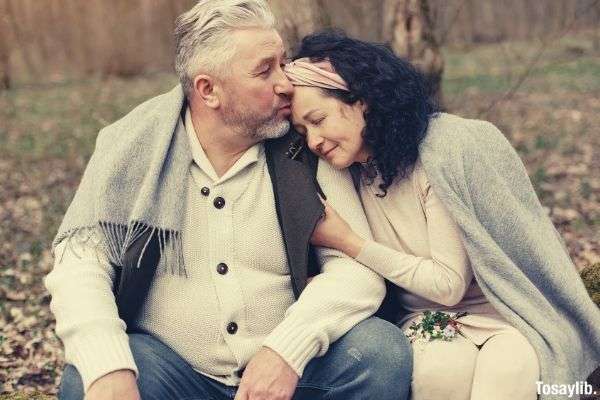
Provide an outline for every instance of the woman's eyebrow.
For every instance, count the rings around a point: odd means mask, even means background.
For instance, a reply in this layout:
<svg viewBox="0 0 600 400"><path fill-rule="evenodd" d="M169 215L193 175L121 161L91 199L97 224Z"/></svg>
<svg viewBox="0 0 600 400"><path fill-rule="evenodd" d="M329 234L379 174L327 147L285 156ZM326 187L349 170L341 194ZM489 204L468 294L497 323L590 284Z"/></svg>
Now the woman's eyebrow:
<svg viewBox="0 0 600 400"><path fill-rule="evenodd" d="M304 116L302 118L306 120L307 119L311 116L311 114L319 110L317 109L313 109L304 114Z"/></svg>

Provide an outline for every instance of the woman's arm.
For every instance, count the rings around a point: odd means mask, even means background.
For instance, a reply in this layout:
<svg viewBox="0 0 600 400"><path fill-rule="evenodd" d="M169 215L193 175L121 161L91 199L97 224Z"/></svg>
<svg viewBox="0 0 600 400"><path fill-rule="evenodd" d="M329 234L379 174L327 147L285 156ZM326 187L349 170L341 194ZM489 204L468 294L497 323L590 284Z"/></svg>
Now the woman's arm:
<svg viewBox="0 0 600 400"><path fill-rule="evenodd" d="M340 216L330 206L326 210L326 216L323 222L319 224L313 236L313 242L332 247L344 252L390 281L408 291L431 301L449 306L459 303L464 296L472 279L472 271L462 242L461 235L458 227L431 188L423 172L418 170L422 176L418 176L427 224L431 257L419 257L396 250L371 240L365 240L351 230Z"/></svg>

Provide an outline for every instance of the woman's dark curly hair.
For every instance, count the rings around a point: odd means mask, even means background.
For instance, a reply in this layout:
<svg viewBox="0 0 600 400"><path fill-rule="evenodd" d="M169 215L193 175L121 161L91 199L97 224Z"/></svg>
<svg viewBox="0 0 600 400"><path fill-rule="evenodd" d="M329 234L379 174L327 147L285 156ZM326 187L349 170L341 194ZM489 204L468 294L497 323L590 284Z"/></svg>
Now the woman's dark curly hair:
<svg viewBox="0 0 600 400"><path fill-rule="evenodd" d="M419 145L426 133L430 118L437 111L426 93L426 86L424 78L410 63L394 55L390 48L382 44L370 43L347 37L344 33L337 31L324 31L305 36L294 59L308 57L313 61L329 60L338 74L343 78L349 87L349 91L323 89L326 95L332 96L350 105L361 99L368 106L365 115L366 126L363 134L364 142L371 151L376 168L382 179L382 183L379 188L383 191L382 197L386 195L387 189L396 178L401 179L405 178L418 158Z"/></svg>

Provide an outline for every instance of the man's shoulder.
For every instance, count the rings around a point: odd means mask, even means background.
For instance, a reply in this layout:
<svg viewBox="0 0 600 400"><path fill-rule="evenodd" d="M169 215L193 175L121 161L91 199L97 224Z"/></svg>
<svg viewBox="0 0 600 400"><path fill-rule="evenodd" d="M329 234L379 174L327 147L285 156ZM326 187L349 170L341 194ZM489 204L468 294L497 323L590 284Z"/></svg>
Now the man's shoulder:
<svg viewBox="0 0 600 400"><path fill-rule="evenodd" d="M286 134L280 137L272 139L265 140L265 146L269 151L280 155L284 155L287 151L292 149L292 145L301 145L301 139L298 134L291 130L289 130Z"/></svg>
<svg viewBox="0 0 600 400"><path fill-rule="evenodd" d="M290 130L287 134L282 137L265 141L265 146L267 154L273 168L278 169L282 168L297 169L302 169L308 171L311 175L315 175L317 170L318 160L316 156L308 149L303 138L293 131Z"/></svg>

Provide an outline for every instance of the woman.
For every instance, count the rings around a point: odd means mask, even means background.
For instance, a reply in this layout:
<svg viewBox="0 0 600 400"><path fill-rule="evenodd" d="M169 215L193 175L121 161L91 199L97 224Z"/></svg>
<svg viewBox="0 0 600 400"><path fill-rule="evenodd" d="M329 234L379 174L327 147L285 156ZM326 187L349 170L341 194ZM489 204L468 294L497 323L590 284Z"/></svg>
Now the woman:
<svg viewBox="0 0 600 400"><path fill-rule="evenodd" d="M326 215L313 234L312 243L341 250L394 283L394 295L409 313L398 319L399 326L408 331L430 311L467 313L452 323L461 333L448 340L427 340L431 332L423 334L425 339L414 341L413 399L535 399L538 389L535 381L571 383L585 378L600 361L600 311L592 304L555 230L539 203L519 157L492 124L436 112L426 97L423 79L408 63L394 56L386 47L351 39L337 33L320 33L305 37L295 60L284 68L295 88L292 110L293 125L304 138L310 150L337 168L352 168L374 239L360 238L332 208L326 205Z"/></svg>

